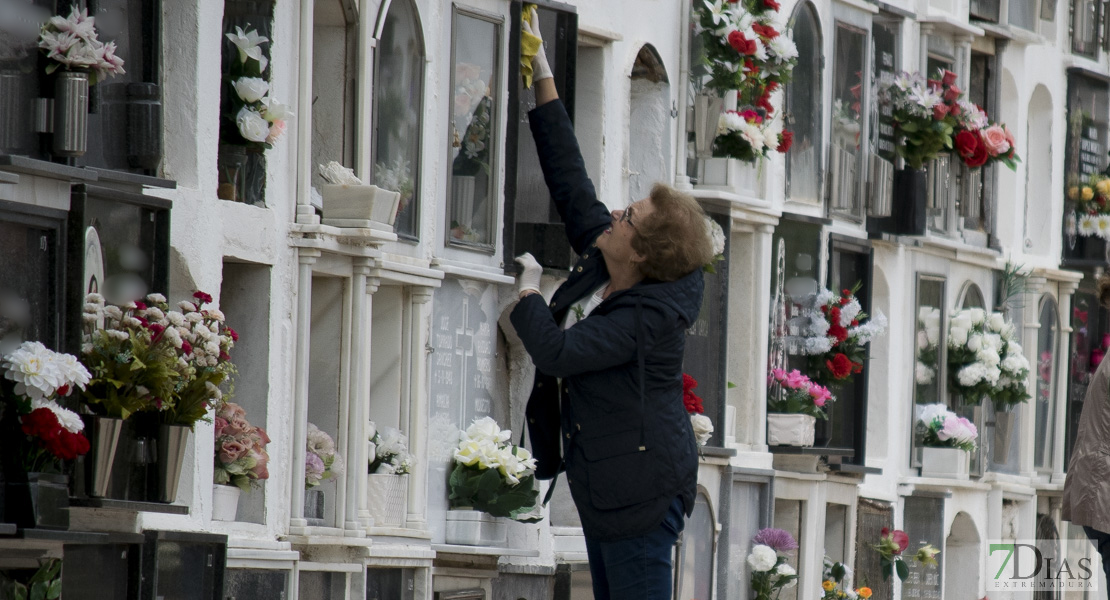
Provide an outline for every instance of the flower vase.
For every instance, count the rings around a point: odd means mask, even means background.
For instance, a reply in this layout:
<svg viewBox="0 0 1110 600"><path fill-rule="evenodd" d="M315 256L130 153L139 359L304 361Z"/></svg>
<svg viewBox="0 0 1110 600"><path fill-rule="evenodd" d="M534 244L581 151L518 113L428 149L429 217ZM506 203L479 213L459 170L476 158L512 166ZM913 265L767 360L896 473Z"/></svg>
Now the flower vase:
<svg viewBox="0 0 1110 600"><path fill-rule="evenodd" d="M232 145L220 145L217 158L218 180L217 195L219 199L235 201L243 201L242 199L246 185L247 165L247 155L245 147Z"/></svg>
<svg viewBox="0 0 1110 600"><path fill-rule="evenodd" d="M87 147L87 127L89 96L89 73L82 71L58 71L55 85L53 154L60 157L79 157L85 154Z"/></svg>
<svg viewBox="0 0 1110 600"><path fill-rule="evenodd" d="M367 488L367 504L369 512L374 519L374 525L378 527L403 527L407 508L408 475L382 474L374 473L368 475Z"/></svg>
<svg viewBox="0 0 1110 600"><path fill-rule="evenodd" d="M767 444L773 446L778 445L808 447L813 445L815 437L816 418L809 415L793 413L767 413Z"/></svg>
<svg viewBox="0 0 1110 600"><path fill-rule="evenodd" d="M694 127L696 156L701 159L707 159L712 157L713 146L717 133L720 117L724 108L724 99L710 90L704 89L695 96L694 115Z"/></svg>
<svg viewBox="0 0 1110 600"><path fill-rule="evenodd" d="M241 494L241 489L236 486L230 485L213 484L212 516L212 520L221 521L232 521L236 520L237 509L239 498Z"/></svg>
<svg viewBox="0 0 1110 600"><path fill-rule="evenodd" d="M707 158L699 160L698 173L698 188L715 189L732 193L762 202L763 177L762 170L758 164L733 158Z"/></svg>
<svg viewBox="0 0 1110 600"><path fill-rule="evenodd" d="M507 538L507 520L503 518L497 518L480 511L459 507L461 508L448 510L446 516L445 543L454 545L496 547L505 545Z"/></svg>
<svg viewBox="0 0 1110 600"><path fill-rule="evenodd" d="M115 460L119 440L124 423L123 419L118 419L93 415L82 415L81 418L85 425L84 431L90 443L90 450L84 458L85 470L86 492L90 497L108 497L113 464Z"/></svg>
<svg viewBox="0 0 1110 600"><path fill-rule="evenodd" d="M928 477L953 479L960 480L967 480L969 476L970 458L970 453L959 448L943 447L924 447L919 449L919 454L921 465L921 477Z"/></svg>
<svg viewBox="0 0 1110 600"><path fill-rule="evenodd" d="M996 409L992 446L993 462L999 464L1006 464L1010 455L1011 445L1017 437L1018 432L1015 424L1017 415L1013 408Z"/></svg>
<svg viewBox="0 0 1110 600"><path fill-rule="evenodd" d="M916 170L909 167L894 171L893 185L892 216L894 223L894 233L905 235L924 235L926 230L928 183L928 173L924 170Z"/></svg>
<svg viewBox="0 0 1110 600"><path fill-rule="evenodd" d="M152 488L150 495L150 500L163 503L171 503L176 501L181 472L184 462L186 448L190 437L191 428L183 425L173 425L161 424L158 428L154 442L157 459L155 463L156 476L151 478Z"/></svg>
<svg viewBox="0 0 1110 600"><path fill-rule="evenodd" d="M310 526L324 526L325 520L324 491L316 488L305 490L303 515Z"/></svg>
<svg viewBox="0 0 1110 600"><path fill-rule="evenodd" d="M16 474L11 478L2 480L4 498L2 520L16 525L22 528L69 529L69 495L68 478L61 474L30 472Z"/></svg>

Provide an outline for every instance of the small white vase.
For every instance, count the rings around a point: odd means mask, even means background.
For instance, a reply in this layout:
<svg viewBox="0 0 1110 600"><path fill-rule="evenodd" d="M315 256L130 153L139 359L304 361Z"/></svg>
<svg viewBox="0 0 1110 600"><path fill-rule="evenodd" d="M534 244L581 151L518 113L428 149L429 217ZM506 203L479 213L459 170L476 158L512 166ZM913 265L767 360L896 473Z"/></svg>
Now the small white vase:
<svg viewBox="0 0 1110 600"><path fill-rule="evenodd" d="M507 540L507 519L494 517L480 511L465 509L452 509L447 511L445 534L445 543L456 545L493 547L505 545Z"/></svg>
<svg viewBox="0 0 1110 600"><path fill-rule="evenodd" d="M699 161L698 183L699 187L717 189L737 194L744 197L762 200L762 174L760 165L732 158L706 158Z"/></svg>
<svg viewBox="0 0 1110 600"><path fill-rule="evenodd" d="M767 413L767 445L778 445L808 447L813 445L815 437L815 426L816 418L810 415L791 413Z"/></svg>
<svg viewBox="0 0 1110 600"><path fill-rule="evenodd" d="M408 475L382 474L373 473L368 475L367 488L367 507L374 520L374 525L380 527L403 527L405 522L408 479Z"/></svg>
<svg viewBox="0 0 1110 600"><path fill-rule="evenodd" d="M213 484L213 493L212 520L225 521L235 521L237 512L238 501L242 490L236 486L227 485Z"/></svg>
<svg viewBox="0 0 1110 600"><path fill-rule="evenodd" d="M967 480L969 476L970 453L957 448L946 448L924 447L919 449L921 466L921 477L944 478L962 480Z"/></svg>

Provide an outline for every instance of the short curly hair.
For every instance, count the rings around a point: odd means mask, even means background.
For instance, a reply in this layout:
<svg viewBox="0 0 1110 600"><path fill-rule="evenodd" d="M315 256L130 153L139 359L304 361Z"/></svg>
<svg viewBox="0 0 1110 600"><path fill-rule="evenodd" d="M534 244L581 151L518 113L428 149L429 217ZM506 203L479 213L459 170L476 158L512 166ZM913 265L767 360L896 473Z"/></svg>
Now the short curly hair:
<svg viewBox="0 0 1110 600"><path fill-rule="evenodd" d="M649 194L654 210L637 220L630 246L646 259L638 266L645 277L662 281L674 281L709 263L714 255L705 212L693 197L662 183L656 183Z"/></svg>

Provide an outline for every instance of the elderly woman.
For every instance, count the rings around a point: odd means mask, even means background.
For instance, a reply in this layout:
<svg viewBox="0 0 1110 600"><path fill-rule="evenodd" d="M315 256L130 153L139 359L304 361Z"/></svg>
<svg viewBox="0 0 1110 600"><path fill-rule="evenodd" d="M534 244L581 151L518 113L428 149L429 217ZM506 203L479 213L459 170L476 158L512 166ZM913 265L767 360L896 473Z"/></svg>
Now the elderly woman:
<svg viewBox="0 0 1110 600"><path fill-rule="evenodd" d="M1062 502L1062 518L1076 525L1080 525L1101 554L1104 573L1110 583L1110 354L1100 363L1087 388L1077 434L1068 467ZM1099 301L1102 305L1110 308L1110 275L1103 275L1098 282Z"/></svg>
<svg viewBox="0 0 1110 600"><path fill-rule="evenodd" d="M671 598L671 550L694 504L697 464L696 441L683 405L682 364L686 329L696 320L704 291L701 268L713 255L704 213L694 199L658 183L649 196L612 213L598 200L584 166L571 123L557 95L542 48L534 61L537 103L529 118L545 179L579 261L548 303L538 292L541 268L530 255L520 256L519 301L510 318L538 371L525 413L540 478L552 478L563 469L584 528L595 599L663 600Z"/></svg>

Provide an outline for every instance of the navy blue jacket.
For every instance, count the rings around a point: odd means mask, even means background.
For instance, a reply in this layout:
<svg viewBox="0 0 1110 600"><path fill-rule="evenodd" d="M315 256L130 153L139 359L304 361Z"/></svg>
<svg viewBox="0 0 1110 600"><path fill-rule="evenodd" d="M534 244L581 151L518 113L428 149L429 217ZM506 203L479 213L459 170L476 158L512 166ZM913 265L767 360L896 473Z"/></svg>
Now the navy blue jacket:
<svg viewBox="0 0 1110 600"><path fill-rule="evenodd" d="M514 309L510 318L538 370L526 410L529 435L538 464L537 477L548 480L564 469L587 536L604 541L640 535L660 525L673 498L681 497L687 515L693 509L698 461L694 435L683 404L682 365L686 329L695 321L702 301L703 281L700 269L672 283L647 279L629 289L613 293L583 320L564 332L561 325L570 307L610 279L595 240L612 222L609 210L598 199L588 178L572 126L562 103L556 100L534 109L528 115L545 178L574 250L580 257L566 282L557 289L549 306L538 293L524 297Z"/></svg>

